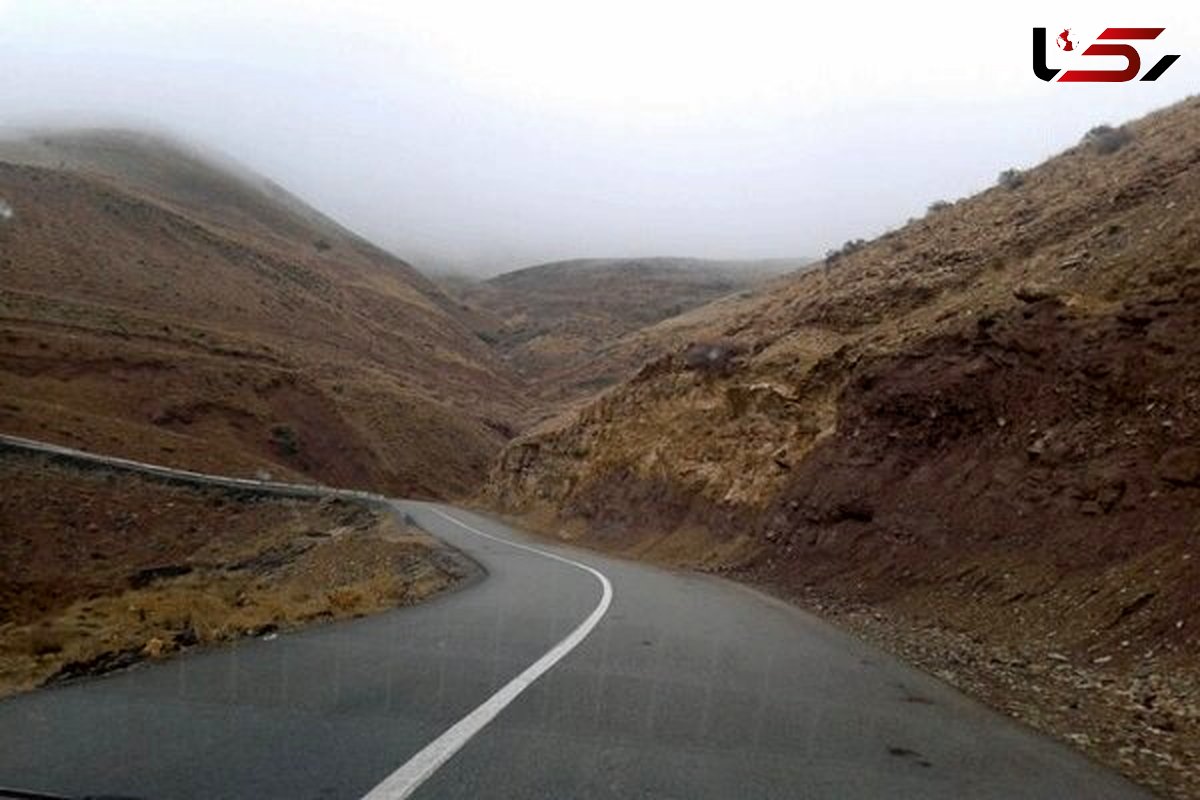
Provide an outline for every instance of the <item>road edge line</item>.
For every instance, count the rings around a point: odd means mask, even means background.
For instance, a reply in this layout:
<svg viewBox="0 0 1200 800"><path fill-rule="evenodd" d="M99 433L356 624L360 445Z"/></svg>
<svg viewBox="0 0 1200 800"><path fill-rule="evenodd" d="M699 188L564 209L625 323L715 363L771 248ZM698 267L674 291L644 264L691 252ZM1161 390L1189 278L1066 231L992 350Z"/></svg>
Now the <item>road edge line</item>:
<svg viewBox="0 0 1200 800"><path fill-rule="evenodd" d="M361 800L403 800L414 792L525 690L582 642L606 614L614 595L611 584L603 573L585 564L563 556L486 533L433 506L430 511L473 534L576 567L590 574L600 583L602 590L600 602L580 624L542 656L485 701L427 745L365 795Z"/></svg>

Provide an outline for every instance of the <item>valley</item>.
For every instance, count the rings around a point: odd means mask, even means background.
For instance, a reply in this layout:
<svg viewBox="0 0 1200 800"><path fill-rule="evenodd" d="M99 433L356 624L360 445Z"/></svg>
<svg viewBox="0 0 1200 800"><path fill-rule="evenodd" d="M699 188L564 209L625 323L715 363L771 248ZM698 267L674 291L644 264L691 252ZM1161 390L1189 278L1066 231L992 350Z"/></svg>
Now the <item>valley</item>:
<svg viewBox="0 0 1200 800"><path fill-rule="evenodd" d="M634 374L645 353L620 348L621 341L655 324L725 298L751 294L775 277L810 266L813 260L804 258L751 261L726 261L661 257L637 259L585 259L528 267L483 281L460 278L442 281L448 291L472 314L477 335L492 344L521 378L526 389L536 397L541 416L592 395Z"/></svg>
<svg viewBox="0 0 1200 800"><path fill-rule="evenodd" d="M0 143L0 197L13 213L0 227L0 432L188 469L375 490L406 498L456 499L580 547L730 577L804 605L1167 796L1200 793L1200 672L1200 594L1200 209L1200 100L1192 98L1116 128L1100 125L1063 153L962 200L932 204L927 214L870 241L854 240L820 260L718 261L684 258L584 259L543 264L487 279L423 275L249 170L176 142L121 131L43 132ZM37 653L38 630L84 625L55 617L128 584L128 573L159 567L179 541L204 552L206 535L143 532L157 549L106 556L104 531L91 531L102 566L99 589L27 609L37 592L10 592L3 619L26 650L5 652L9 683L28 688L93 652L76 643ZM84 491L90 508L121 507L113 492L141 503L214 503L95 482L56 465L20 466L7 455L4 503L25 509L40 489L22 476L31 469L65 493ZM255 531L273 541L346 523L336 505L310 507L246 511ZM0 546L28 550L58 525L49 509L5 531ZM241 628L324 617L326 608L253 619ZM386 592L349 615L401 602ZM212 510L211 530L242 531ZM138 648L167 634L141 630ZM362 530L392 521L351 519Z"/></svg>

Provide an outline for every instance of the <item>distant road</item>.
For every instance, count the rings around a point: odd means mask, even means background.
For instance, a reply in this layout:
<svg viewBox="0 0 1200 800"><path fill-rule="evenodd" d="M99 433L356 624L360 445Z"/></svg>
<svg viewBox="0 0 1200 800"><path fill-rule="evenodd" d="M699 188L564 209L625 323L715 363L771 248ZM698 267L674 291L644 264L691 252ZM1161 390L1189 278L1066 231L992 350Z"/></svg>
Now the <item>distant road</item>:
<svg viewBox="0 0 1200 800"><path fill-rule="evenodd" d="M1058 743L1037 735L794 607L720 579L662 569L548 543L480 515L439 504L389 501L393 509L480 562L488 577L419 606L262 640L251 640L0 701L0 786L61 796L108 795L143 798L423 798L947 798L1138 798L1150 795ZM283 493L326 491L282 486Z"/></svg>

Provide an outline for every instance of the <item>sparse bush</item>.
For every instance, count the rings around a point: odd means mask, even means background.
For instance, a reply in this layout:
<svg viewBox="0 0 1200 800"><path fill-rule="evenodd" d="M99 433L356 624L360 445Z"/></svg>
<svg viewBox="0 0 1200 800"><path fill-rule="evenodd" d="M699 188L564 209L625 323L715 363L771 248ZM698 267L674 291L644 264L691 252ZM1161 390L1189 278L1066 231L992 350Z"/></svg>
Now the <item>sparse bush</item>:
<svg viewBox="0 0 1200 800"><path fill-rule="evenodd" d="M930 204L927 208L928 213L936 213L944 211L948 209L952 206L952 203L942 200L937 200Z"/></svg>
<svg viewBox="0 0 1200 800"><path fill-rule="evenodd" d="M727 375L733 372L735 365L735 360L741 349L729 342L710 342L708 343L693 343L686 348L683 355L683 364L685 369L712 375Z"/></svg>
<svg viewBox="0 0 1200 800"><path fill-rule="evenodd" d="M1091 148L1100 155L1107 155L1118 151L1133 140L1132 134L1124 127L1115 127L1108 125L1100 125L1093 128L1084 136L1083 143Z"/></svg>
<svg viewBox="0 0 1200 800"><path fill-rule="evenodd" d="M1010 190L1014 190L1022 186L1025 182L1025 173L1021 170L1014 168L1003 170L999 175L998 180L998 185L1003 188Z"/></svg>
<svg viewBox="0 0 1200 800"><path fill-rule="evenodd" d="M839 248L830 250L826 252L825 259L826 267L831 265L842 258L851 254L865 247L866 243L864 239L859 238L854 240L848 240Z"/></svg>
<svg viewBox="0 0 1200 800"><path fill-rule="evenodd" d="M332 249L332 245L325 239L323 238L315 241L313 246L319 251L324 252Z"/></svg>
<svg viewBox="0 0 1200 800"><path fill-rule="evenodd" d="M295 456L299 451L299 445L295 431L290 426L284 425L276 425L271 428L271 442L282 455L289 456Z"/></svg>

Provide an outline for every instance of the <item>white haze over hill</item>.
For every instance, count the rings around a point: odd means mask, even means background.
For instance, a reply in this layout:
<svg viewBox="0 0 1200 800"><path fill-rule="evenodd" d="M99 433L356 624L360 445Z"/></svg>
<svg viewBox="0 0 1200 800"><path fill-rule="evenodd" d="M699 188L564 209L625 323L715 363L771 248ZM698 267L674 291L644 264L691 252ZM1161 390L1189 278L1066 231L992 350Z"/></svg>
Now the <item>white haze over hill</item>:
<svg viewBox="0 0 1200 800"><path fill-rule="evenodd" d="M1131 13L1127 3L891 4L764 2L394 2L115 2L0 1L0 125L118 125L164 131L230 154L419 266L451 265L486 272L577 256L690 255L717 259L816 255L848 238L867 237L921 213L929 202L983 189L1005 167L1030 165L1072 144L1095 123L1121 121L1182 98L1200 84L1200 30L1189 2ZM1166 26L1162 41L1141 45L1147 65L1164 52L1183 56L1157 83L1055 85L1038 81L1030 71L1030 29L1072 27L1078 40L1090 41L1107 25ZM1070 58L1049 46L1057 67Z"/></svg>

